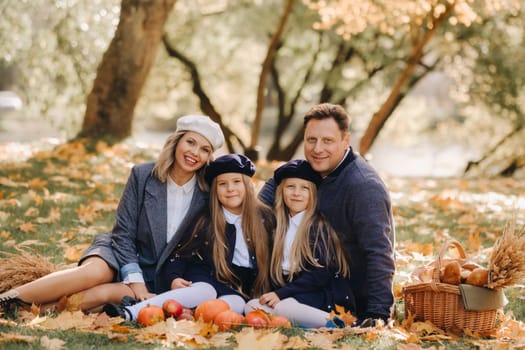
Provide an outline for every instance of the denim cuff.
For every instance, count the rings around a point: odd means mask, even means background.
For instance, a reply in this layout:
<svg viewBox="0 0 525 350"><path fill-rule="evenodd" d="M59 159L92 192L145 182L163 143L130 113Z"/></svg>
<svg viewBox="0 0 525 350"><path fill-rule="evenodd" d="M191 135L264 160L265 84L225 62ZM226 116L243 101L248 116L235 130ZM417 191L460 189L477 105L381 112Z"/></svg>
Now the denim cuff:
<svg viewBox="0 0 525 350"><path fill-rule="evenodd" d="M120 268L121 280L126 280L130 274L142 274L142 271L138 263L130 263L125 265Z"/></svg>

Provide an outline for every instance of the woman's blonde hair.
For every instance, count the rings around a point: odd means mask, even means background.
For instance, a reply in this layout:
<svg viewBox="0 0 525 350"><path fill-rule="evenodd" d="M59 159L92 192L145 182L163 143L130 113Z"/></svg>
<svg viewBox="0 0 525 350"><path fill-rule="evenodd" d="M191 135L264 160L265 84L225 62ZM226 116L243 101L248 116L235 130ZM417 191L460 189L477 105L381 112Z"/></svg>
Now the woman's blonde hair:
<svg viewBox="0 0 525 350"><path fill-rule="evenodd" d="M177 131L169 136L168 137L161 151L154 167L152 171L154 176L156 176L161 182L165 183L172 169L175 165L175 152L180 140L187 133L186 129L182 131ZM208 191L209 188L204 178L205 165L196 171L198 186L203 191ZM213 160L213 154L210 154L207 164Z"/></svg>
<svg viewBox="0 0 525 350"><path fill-rule="evenodd" d="M286 281L283 275L282 266L284 251L286 233L289 225L290 213L284 201L284 195L283 193L286 180L285 178L278 186L276 190L275 203L276 227L272 252L270 268L270 276L273 283L278 286L283 286L288 282L292 281L294 277L300 270L307 271L309 266L326 268L335 267L339 273L345 276L349 276L349 269L337 234L321 215L317 214L317 189L315 184L308 180L308 187L310 195L310 199L293 241L290 254L290 270ZM324 247L325 251L320 253L330 261L330 266L323 266L316 259L315 248ZM313 237L310 235L313 229Z"/></svg>
<svg viewBox="0 0 525 350"><path fill-rule="evenodd" d="M227 253L229 249L234 249L234 247L228 247L228 243L226 235L226 221L221 204L218 199L217 192L216 177L212 182L210 194L210 205L213 235L213 262L216 269L216 276L219 281L223 283L232 285L240 294L246 297L256 297L269 290L269 238L271 234L264 223L265 213L270 214L270 209L256 198L254 186L249 176L241 174L245 190L245 197L243 201L241 214L243 235L249 251L255 255L257 267L258 271L253 286L251 295L247 295L242 290L241 282L230 269L227 259Z"/></svg>

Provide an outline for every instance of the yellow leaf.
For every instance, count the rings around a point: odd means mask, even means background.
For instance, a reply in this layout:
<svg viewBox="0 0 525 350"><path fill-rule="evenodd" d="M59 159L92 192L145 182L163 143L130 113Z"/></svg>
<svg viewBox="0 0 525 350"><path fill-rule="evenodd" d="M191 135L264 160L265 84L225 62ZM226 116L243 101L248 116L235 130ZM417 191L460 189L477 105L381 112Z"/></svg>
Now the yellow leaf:
<svg viewBox="0 0 525 350"><path fill-rule="evenodd" d="M87 223L91 223L96 219L100 216L99 215L96 211L93 206L90 205L86 206L82 204L81 203L80 207L75 210L78 216L81 221Z"/></svg>
<svg viewBox="0 0 525 350"><path fill-rule="evenodd" d="M81 310L80 309L80 305L82 304L84 297L84 292L80 292L72 295L67 298L66 310L72 312Z"/></svg>
<svg viewBox="0 0 525 350"><path fill-rule="evenodd" d="M352 315L349 311L345 311L344 307L339 305L335 305L335 312L333 309L330 313L329 317L332 318L337 315L337 316L345 322L345 325L352 325L357 319L356 317Z"/></svg>
<svg viewBox="0 0 525 350"><path fill-rule="evenodd" d="M28 222L21 224L18 228L22 231L26 233L32 232L32 233L36 232L36 228L34 224L30 222Z"/></svg>
<svg viewBox="0 0 525 350"><path fill-rule="evenodd" d="M38 223L41 224L46 224L59 222L61 218L61 213L59 208L55 207L54 207L52 208L51 208L48 216L46 217L40 217L34 220Z"/></svg>
<svg viewBox="0 0 525 350"><path fill-rule="evenodd" d="M480 249L481 245L481 239L479 233L480 232L472 232L474 233L470 233L468 238L467 245L466 245L470 250L477 251Z"/></svg>
<svg viewBox="0 0 525 350"><path fill-rule="evenodd" d="M65 343L66 342L62 340L57 338L48 338L47 336L43 336L40 340L40 344L44 349L51 350L60 350L64 348Z"/></svg>
<svg viewBox="0 0 525 350"><path fill-rule="evenodd" d="M199 333L201 336L205 337L209 337L214 334L218 332L218 326L216 325L212 322L208 322L203 325Z"/></svg>
<svg viewBox="0 0 525 350"><path fill-rule="evenodd" d="M130 328L125 326L123 326L119 324L113 324L112 326L112 330L116 332L122 333L126 334L131 332Z"/></svg>
<svg viewBox="0 0 525 350"><path fill-rule="evenodd" d="M11 233L5 230L4 230L0 232L0 238L4 241L11 239L12 239Z"/></svg>
<svg viewBox="0 0 525 350"><path fill-rule="evenodd" d="M289 337L285 344L284 348L289 349L304 349L308 348L308 343L302 338L298 336Z"/></svg>
<svg viewBox="0 0 525 350"><path fill-rule="evenodd" d="M43 201L42 197L35 192L36 191L31 190L28 192L28 196L34 201L36 205L42 205Z"/></svg>
<svg viewBox="0 0 525 350"><path fill-rule="evenodd" d="M82 255L84 251L84 250L88 248L90 244L88 243L82 243L84 244L80 244L73 246L67 247L64 255L66 259L72 262L77 261L79 260Z"/></svg>
<svg viewBox="0 0 525 350"><path fill-rule="evenodd" d="M11 343L32 343L37 339L36 336L32 336L24 335L16 333L9 332L9 333L0 332L0 344Z"/></svg>
<svg viewBox="0 0 525 350"><path fill-rule="evenodd" d="M93 323L96 318L96 314L85 315L82 311L77 311L73 312L67 311L63 311L58 314L57 317L51 318L46 318L37 325L42 328L52 330L67 330L71 329L80 330L89 330L93 328Z"/></svg>
<svg viewBox="0 0 525 350"><path fill-rule="evenodd" d="M25 184L21 184L11 180L5 177L0 177L0 185L8 187L26 187Z"/></svg>
<svg viewBox="0 0 525 350"><path fill-rule="evenodd" d="M28 186L31 188L37 189L45 187L48 183L48 181L47 180L43 180L39 178L34 178L28 181Z"/></svg>
<svg viewBox="0 0 525 350"><path fill-rule="evenodd" d="M34 217L39 215L39 211L38 209L34 207L31 207L27 209L23 215L26 217Z"/></svg>
<svg viewBox="0 0 525 350"><path fill-rule="evenodd" d="M110 333L106 336L108 336L108 339L112 340L113 342L122 343L127 343L129 339L128 338L128 337L122 334L118 334Z"/></svg>
<svg viewBox="0 0 525 350"><path fill-rule="evenodd" d="M257 331L251 327L246 327L239 332L235 334L236 341L238 345L237 348L239 350L259 350L282 349L286 336L278 332L273 332L266 330L262 329Z"/></svg>

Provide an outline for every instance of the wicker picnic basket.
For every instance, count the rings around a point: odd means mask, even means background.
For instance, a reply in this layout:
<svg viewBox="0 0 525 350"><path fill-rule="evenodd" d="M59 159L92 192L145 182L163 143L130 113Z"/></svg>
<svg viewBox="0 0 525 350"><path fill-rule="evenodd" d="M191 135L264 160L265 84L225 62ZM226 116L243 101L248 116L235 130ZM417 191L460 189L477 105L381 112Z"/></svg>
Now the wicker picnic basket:
<svg viewBox="0 0 525 350"><path fill-rule="evenodd" d="M479 311L465 310L459 286L445 283L440 283L439 273L443 262L444 256L450 247L455 247L460 255L459 261L463 262L466 261L465 251L459 242L455 240L449 240L442 245L440 249L439 254L435 262L432 281L425 283L419 283L407 286L403 289L405 304L405 312L406 316L415 315L414 321L430 321L436 326L444 330L464 331L467 329L473 332L489 332L494 329L496 321L497 310L487 310Z"/></svg>

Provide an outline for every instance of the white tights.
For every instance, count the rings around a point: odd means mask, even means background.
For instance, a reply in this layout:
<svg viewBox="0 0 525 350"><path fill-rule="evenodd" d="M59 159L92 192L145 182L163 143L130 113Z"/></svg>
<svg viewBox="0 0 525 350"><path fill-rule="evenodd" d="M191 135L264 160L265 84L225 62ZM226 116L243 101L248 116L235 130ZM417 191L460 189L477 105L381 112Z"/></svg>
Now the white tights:
<svg viewBox="0 0 525 350"><path fill-rule="evenodd" d="M169 299L173 299L181 303L184 307L191 308L195 307L204 301L211 299L215 299L217 297L217 293L213 286L205 282L195 282L189 286L168 291L136 304L135 305L126 307L126 308L131 314L132 320L136 320L141 309L147 305L154 305L162 307L162 304ZM233 294L229 295L224 295L218 298L227 302L232 310L238 313L242 314L246 304L243 298L238 295ZM126 312L126 317L130 316Z"/></svg>
<svg viewBox="0 0 525 350"><path fill-rule="evenodd" d="M245 307L245 314L256 309L262 309L271 314L283 316L289 319L294 324L296 324L302 327L311 328L317 328L325 326L329 317L329 313L305 304L299 303L295 298L285 298L276 304L274 308L261 304L258 299L253 299L248 302Z"/></svg>
<svg viewBox="0 0 525 350"><path fill-rule="evenodd" d="M185 307L189 308L193 308L204 301L207 300L216 298L217 294L213 286L205 282L195 282L189 286L168 291L131 306L125 307L131 314L132 320L136 320L140 310L147 305L154 305L162 307L162 304L169 299L173 299L177 301Z"/></svg>

